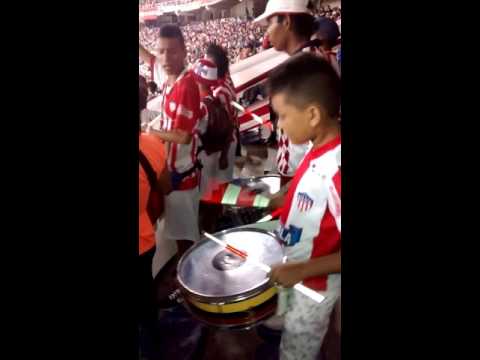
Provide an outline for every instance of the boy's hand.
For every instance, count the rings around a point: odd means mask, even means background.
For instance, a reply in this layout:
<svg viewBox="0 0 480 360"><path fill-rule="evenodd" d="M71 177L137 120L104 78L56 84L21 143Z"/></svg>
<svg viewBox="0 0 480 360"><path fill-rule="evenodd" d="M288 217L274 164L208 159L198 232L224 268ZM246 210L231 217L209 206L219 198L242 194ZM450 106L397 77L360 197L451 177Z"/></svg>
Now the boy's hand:
<svg viewBox="0 0 480 360"><path fill-rule="evenodd" d="M284 202L284 195L282 194L277 194L279 193L272 195L267 195L267 196L270 200L270 201L267 207L269 209L268 210L272 211L282 207Z"/></svg>
<svg viewBox="0 0 480 360"><path fill-rule="evenodd" d="M282 287L289 288L300 282L304 279L304 263L287 263L283 264L274 265L271 267L270 278L271 283Z"/></svg>

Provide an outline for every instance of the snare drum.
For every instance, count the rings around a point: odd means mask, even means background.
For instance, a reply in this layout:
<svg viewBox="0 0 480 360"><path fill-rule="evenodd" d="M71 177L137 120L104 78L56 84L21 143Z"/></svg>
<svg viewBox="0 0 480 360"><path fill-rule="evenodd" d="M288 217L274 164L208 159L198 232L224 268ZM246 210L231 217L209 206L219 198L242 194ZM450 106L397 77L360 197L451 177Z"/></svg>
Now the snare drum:
<svg viewBox="0 0 480 360"><path fill-rule="evenodd" d="M220 327L242 329L251 327L274 314L276 307L276 288L270 285L267 275L264 271L240 257L230 252L211 240L204 238L186 252L179 262L177 270L177 278L186 304L193 316L210 325ZM282 262L283 256L283 249L278 239L274 233L254 228L229 229L216 234L217 238L247 253L249 257L264 264L271 265Z"/></svg>

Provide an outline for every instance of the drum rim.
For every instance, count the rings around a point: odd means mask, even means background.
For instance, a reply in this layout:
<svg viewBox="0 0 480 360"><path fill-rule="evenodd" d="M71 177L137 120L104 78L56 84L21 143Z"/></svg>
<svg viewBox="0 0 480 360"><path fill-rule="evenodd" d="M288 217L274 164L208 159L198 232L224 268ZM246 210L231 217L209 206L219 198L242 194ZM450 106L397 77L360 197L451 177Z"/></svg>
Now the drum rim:
<svg viewBox="0 0 480 360"><path fill-rule="evenodd" d="M193 252L195 247L206 242L212 241L203 236L200 241L186 251L177 264L177 280L180 286L181 290L185 292L188 296L197 301L209 303L215 305L220 305L230 303L243 301L262 293L272 286L269 282L268 278L255 288L237 295L227 296L208 296L195 292L187 287L180 277L180 269L185 259ZM281 247L282 244L278 235L273 232L262 229L252 228L245 228L241 227L237 228L228 229L212 234L215 236L221 236L227 233L242 231L251 231L269 235L273 237Z"/></svg>

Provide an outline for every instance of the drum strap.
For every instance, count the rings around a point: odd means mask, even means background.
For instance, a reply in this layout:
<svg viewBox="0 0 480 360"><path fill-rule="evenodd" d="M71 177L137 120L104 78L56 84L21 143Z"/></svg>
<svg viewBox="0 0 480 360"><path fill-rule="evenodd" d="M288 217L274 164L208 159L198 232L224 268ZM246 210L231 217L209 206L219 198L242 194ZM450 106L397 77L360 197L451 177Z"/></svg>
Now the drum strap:
<svg viewBox="0 0 480 360"><path fill-rule="evenodd" d="M150 219L152 225L156 223L157 219L160 217L164 210L163 197L163 192L159 180L159 175L156 174L153 168L148 160L141 150L139 150L139 159L140 163L146 174L150 185L150 192L148 201L147 206L147 212Z"/></svg>
<svg viewBox="0 0 480 360"><path fill-rule="evenodd" d="M139 157L140 163L146 174L151 188L152 189L156 188L158 183L157 176L149 161L148 160L141 150L139 150Z"/></svg>

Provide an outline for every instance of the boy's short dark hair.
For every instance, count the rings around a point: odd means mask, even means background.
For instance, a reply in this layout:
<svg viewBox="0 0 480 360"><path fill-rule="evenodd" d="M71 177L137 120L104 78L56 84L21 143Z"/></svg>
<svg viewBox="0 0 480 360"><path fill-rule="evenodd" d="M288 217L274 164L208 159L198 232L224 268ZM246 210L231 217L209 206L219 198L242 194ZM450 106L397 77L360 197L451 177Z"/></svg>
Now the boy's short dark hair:
<svg viewBox="0 0 480 360"><path fill-rule="evenodd" d="M298 35L303 38L310 40L313 33L313 28L314 18L312 15L304 13L298 14L293 13L289 13L290 18L292 23L293 31ZM282 24L285 19L287 14L277 15L277 21Z"/></svg>
<svg viewBox="0 0 480 360"><path fill-rule="evenodd" d="M228 55L225 49L214 43L210 43L206 51L206 55L212 57L214 62L217 66L218 77L223 78L229 70L229 62Z"/></svg>
<svg viewBox="0 0 480 360"><path fill-rule="evenodd" d="M339 76L330 64L324 59L316 55L309 53L302 53L293 56L279 66L271 73L267 84L268 92L271 97L280 93L284 93L289 102L300 109L313 103L317 104L322 107L331 118L337 118L340 110L341 82Z"/></svg>
<svg viewBox="0 0 480 360"><path fill-rule="evenodd" d="M166 24L161 27L159 31L159 36L165 38L174 38L178 40L183 48L185 48L185 44L184 37L181 30L177 25L173 24Z"/></svg>

